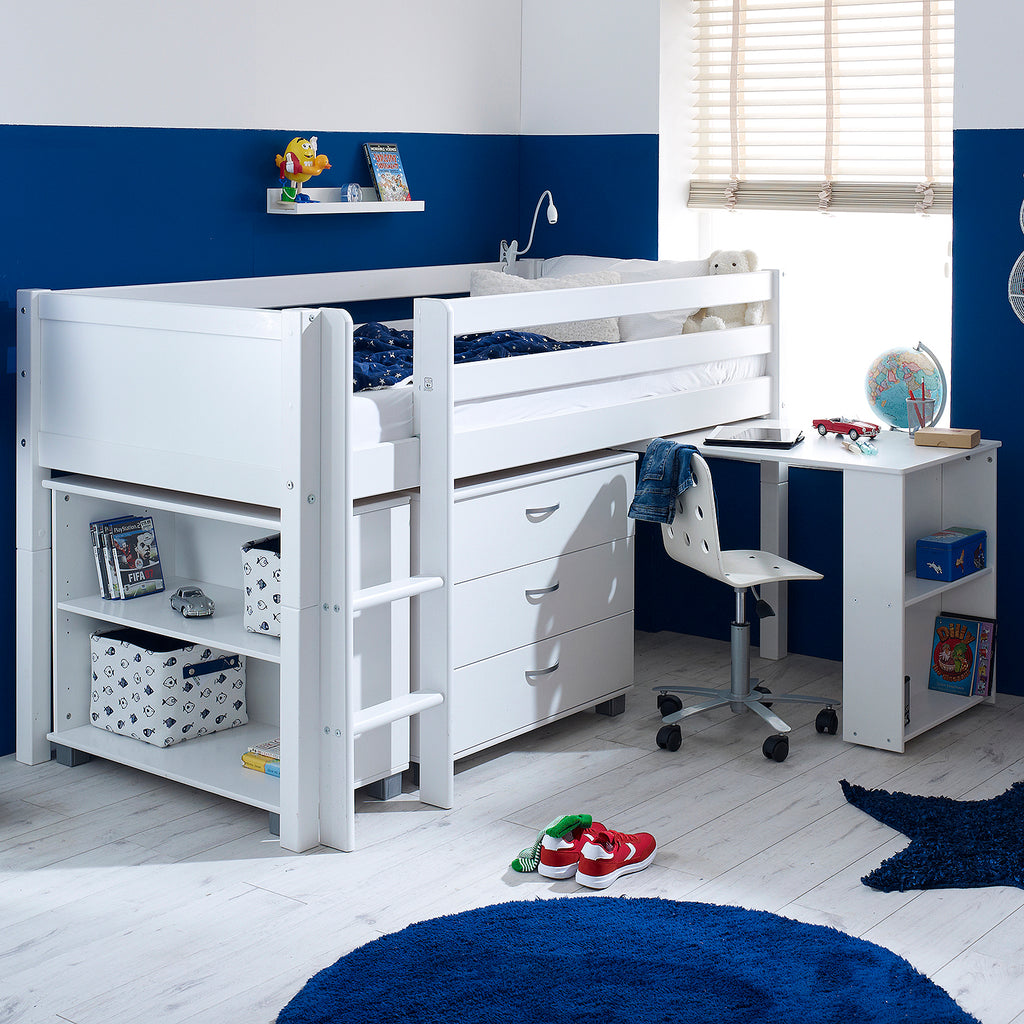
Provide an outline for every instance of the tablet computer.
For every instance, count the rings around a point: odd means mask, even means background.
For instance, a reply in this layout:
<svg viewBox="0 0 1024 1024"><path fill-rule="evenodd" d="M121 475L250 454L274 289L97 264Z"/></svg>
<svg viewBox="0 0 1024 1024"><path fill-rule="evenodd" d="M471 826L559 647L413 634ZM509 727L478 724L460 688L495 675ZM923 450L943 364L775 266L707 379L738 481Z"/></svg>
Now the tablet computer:
<svg viewBox="0 0 1024 1024"><path fill-rule="evenodd" d="M800 443L804 438L803 431L796 427L762 424L748 424L746 425L728 425L719 427L705 438L704 444L711 446L747 447L789 449Z"/></svg>

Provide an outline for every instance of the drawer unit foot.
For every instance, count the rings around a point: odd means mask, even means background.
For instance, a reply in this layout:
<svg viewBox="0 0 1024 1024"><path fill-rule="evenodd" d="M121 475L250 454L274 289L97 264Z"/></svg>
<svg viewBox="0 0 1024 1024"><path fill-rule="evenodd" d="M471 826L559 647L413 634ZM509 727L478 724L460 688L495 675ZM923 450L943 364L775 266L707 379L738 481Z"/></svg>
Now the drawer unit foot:
<svg viewBox="0 0 1024 1024"><path fill-rule="evenodd" d="M596 713L612 717L624 713L626 706L626 698L624 694L618 696L602 702L596 705L594 709Z"/></svg>
<svg viewBox="0 0 1024 1024"><path fill-rule="evenodd" d="M383 801L395 798L402 793L402 773L396 773L369 784L365 787L365 791L371 798Z"/></svg>

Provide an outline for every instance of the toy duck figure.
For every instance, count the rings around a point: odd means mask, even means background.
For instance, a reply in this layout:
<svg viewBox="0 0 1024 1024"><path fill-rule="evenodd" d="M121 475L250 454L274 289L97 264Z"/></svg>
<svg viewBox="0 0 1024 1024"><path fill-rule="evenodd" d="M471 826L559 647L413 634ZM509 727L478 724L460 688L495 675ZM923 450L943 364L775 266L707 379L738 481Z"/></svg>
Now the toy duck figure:
<svg viewBox="0 0 1024 1024"><path fill-rule="evenodd" d="M302 191L303 183L331 166L326 155L317 153L317 136L312 136L308 139L297 137L289 142L284 155L276 155L275 161L280 173L282 188L281 200L285 202L317 202Z"/></svg>

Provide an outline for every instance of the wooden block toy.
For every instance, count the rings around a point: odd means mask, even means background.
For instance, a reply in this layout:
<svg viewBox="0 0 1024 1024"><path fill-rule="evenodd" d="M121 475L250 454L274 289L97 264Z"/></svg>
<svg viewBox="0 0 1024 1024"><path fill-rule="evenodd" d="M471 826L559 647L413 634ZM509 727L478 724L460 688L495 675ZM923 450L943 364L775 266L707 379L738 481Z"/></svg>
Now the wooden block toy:
<svg viewBox="0 0 1024 1024"><path fill-rule="evenodd" d="M980 430L964 428L941 428L929 427L918 429L914 435L915 444L923 446L962 448L967 449L977 446L980 441Z"/></svg>

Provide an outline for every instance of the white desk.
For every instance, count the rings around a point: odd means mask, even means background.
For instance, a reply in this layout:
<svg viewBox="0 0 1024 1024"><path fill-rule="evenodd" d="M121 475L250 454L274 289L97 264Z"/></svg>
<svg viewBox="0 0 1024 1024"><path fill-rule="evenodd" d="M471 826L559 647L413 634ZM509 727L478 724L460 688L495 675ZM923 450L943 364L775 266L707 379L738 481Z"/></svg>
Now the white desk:
<svg viewBox="0 0 1024 1024"><path fill-rule="evenodd" d="M833 530L843 516L843 740L902 753L907 741L983 700L935 692L927 687L934 616L945 611L996 618L996 543L997 441L984 441L971 450L916 446L906 434L886 431L876 439L876 456L850 453L833 435L823 438L811 430L804 442L789 450L704 446L707 431L670 438L699 448L706 457L758 462L761 469L761 546L788 555L788 467L795 466L843 473L843 508L821 528ZM915 540L952 525L971 525L987 531L987 568L959 581L947 583L920 580L915 577ZM785 584L766 596L776 609L776 618L761 621L761 656L772 658L785 656L787 628Z"/></svg>

